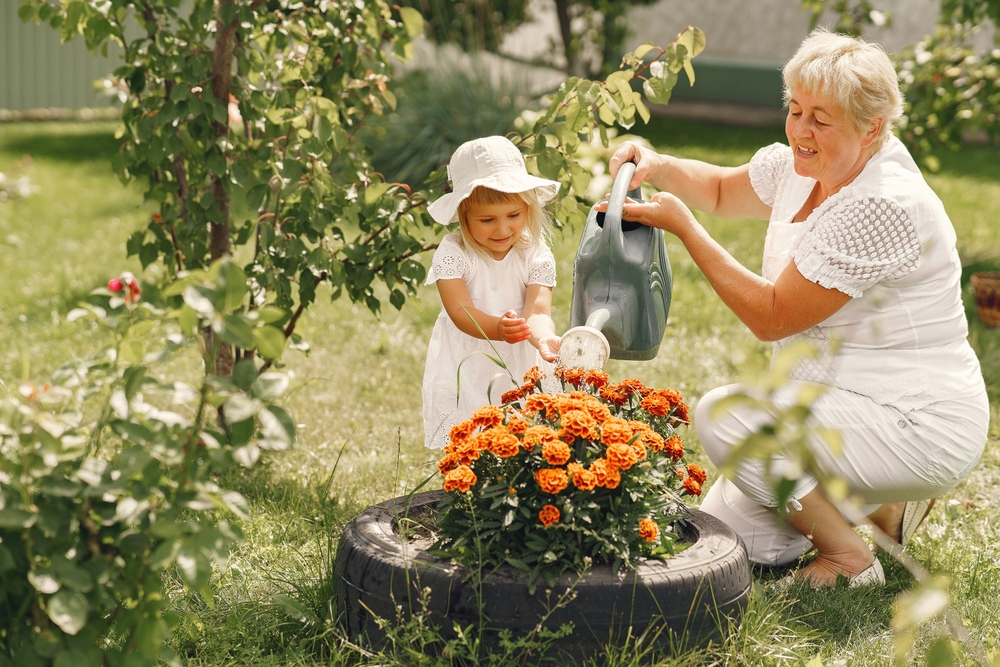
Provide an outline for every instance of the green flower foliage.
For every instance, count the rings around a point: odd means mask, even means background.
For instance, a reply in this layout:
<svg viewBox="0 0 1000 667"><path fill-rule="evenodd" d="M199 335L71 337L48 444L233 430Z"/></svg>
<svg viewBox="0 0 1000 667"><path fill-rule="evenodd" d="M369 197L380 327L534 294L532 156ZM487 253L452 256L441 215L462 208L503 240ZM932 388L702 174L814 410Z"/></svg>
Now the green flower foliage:
<svg viewBox="0 0 1000 667"><path fill-rule="evenodd" d="M473 572L487 573L505 564L524 571L532 588L543 578L550 586L565 570L584 571L593 563L608 563L615 571L622 567L635 568L643 558L673 554L684 513L682 495L700 495L705 476L700 467L683 463L684 447L677 430L690 422L687 406L676 391L649 389L633 378L609 385L606 372L557 368L561 393L543 393L541 376L537 368L525 375L525 384L503 396L503 408L485 406L452 429L438 469L444 474L445 497L440 504L436 525L440 536L433 548L440 555L453 557Z"/></svg>
<svg viewBox="0 0 1000 667"><path fill-rule="evenodd" d="M70 318L88 318L114 333L115 343L90 358L65 364L43 387L26 386L0 401L0 629L0 666L99 667L180 662L163 644L179 620L169 612L161 571L171 567L185 586L211 601L210 576L215 563L225 562L231 547L242 540L241 532L225 517L247 518L248 505L239 493L221 488L212 480L234 464L253 465L261 449L280 450L292 446L295 426L285 410L274 404L289 383L284 375L272 372L258 375L248 362L237 367L233 380L205 374L198 387L160 379L165 362L194 348L209 362L216 350L204 347L201 328L213 328L221 339L265 340L268 327L263 320L233 311L247 278L234 263L220 262L179 284L184 302L170 312L100 289Z"/></svg>

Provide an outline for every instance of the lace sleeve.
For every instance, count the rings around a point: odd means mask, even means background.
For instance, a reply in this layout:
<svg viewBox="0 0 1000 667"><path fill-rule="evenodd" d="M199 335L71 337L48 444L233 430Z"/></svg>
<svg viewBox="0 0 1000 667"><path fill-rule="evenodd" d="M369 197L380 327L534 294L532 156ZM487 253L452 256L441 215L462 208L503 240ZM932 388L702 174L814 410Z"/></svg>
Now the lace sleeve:
<svg viewBox="0 0 1000 667"><path fill-rule="evenodd" d="M459 278L467 280L472 266L471 260L459 245L449 236L444 237L439 246L435 251L425 285L431 285L442 279L455 279Z"/></svg>
<svg viewBox="0 0 1000 667"><path fill-rule="evenodd" d="M785 170L791 162L792 156L789 147L779 143L775 143L758 150L751 160L749 173L751 184L759 198L767 205L773 207L776 199L779 181Z"/></svg>
<svg viewBox="0 0 1000 667"><path fill-rule="evenodd" d="M871 197L838 206L821 217L812 229L807 232L794 254L796 266L804 277L825 287L836 289L855 298L878 282L902 278L917 268L921 248L916 228L906 211L893 201L879 197Z"/></svg>
<svg viewBox="0 0 1000 667"><path fill-rule="evenodd" d="M528 268L528 279L527 284L538 284L543 286L554 287L556 283L556 266L554 257L552 251L546 244L542 243L537 248L530 260Z"/></svg>

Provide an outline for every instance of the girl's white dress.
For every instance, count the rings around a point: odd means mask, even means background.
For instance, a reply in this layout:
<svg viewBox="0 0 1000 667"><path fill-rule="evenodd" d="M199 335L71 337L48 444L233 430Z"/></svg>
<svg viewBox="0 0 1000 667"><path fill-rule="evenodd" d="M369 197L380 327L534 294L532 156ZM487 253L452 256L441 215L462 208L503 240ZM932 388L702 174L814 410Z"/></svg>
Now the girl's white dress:
<svg viewBox="0 0 1000 667"><path fill-rule="evenodd" d="M512 344L475 338L459 330L443 307L434 327L428 347L422 390L425 445L430 448L441 448L447 443L450 427L470 417L474 410L489 403L498 404L503 393L521 384L525 373L534 366L547 367L536 349L528 341ZM523 316L525 293L530 283L554 288L556 275L555 260L550 248L543 242L523 250L514 248L500 261L488 259L465 247L457 231L444 237L434 254L426 285L445 279L463 279L476 309L497 317L512 309ZM509 373L485 356L496 357L497 353L509 369Z"/></svg>

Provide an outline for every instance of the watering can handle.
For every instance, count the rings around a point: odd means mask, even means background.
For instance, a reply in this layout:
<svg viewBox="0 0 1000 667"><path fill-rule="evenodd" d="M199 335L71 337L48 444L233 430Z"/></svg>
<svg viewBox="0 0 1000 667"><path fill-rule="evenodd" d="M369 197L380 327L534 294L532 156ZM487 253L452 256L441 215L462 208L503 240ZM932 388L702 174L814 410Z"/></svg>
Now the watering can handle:
<svg viewBox="0 0 1000 667"><path fill-rule="evenodd" d="M605 215L602 239L603 243L610 244L613 256L621 258L624 254L624 241L622 227L623 208L627 195L637 200L641 198L641 192L639 188L629 191L628 187L636 169L636 164L632 162L625 162L619 168L611 190Z"/></svg>

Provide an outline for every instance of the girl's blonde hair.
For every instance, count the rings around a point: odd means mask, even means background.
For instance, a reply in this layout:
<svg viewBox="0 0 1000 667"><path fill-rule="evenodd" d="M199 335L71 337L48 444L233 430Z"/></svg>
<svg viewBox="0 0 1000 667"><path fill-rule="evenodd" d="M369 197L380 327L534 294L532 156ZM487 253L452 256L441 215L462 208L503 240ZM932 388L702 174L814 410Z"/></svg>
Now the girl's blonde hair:
<svg viewBox="0 0 1000 667"><path fill-rule="evenodd" d="M469 207L473 205L489 205L522 202L527 206L526 222L519 239L515 242L514 247L521 250L549 240L551 229L551 222L537 191L533 189L518 193L508 193L478 185L458 206L458 215L460 223L460 232L464 245L486 258L493 259L489 250L475 241L470 231L467 218Z"/></svg>
<svg viewBox="0 0 1000 667"><path fill-rule="evenodd" d="M903 113L903 98L899 88L898 76L889 57L881 47L859 39L831 33L823 29L816 29L804 40L796 53L783 69L784 101L787 107L795 88L814 94L822 94L831 98L847 115L861 134L866 133L881 117L882 125L872 147L877 152L889 138L893 126Z"/></svg>

